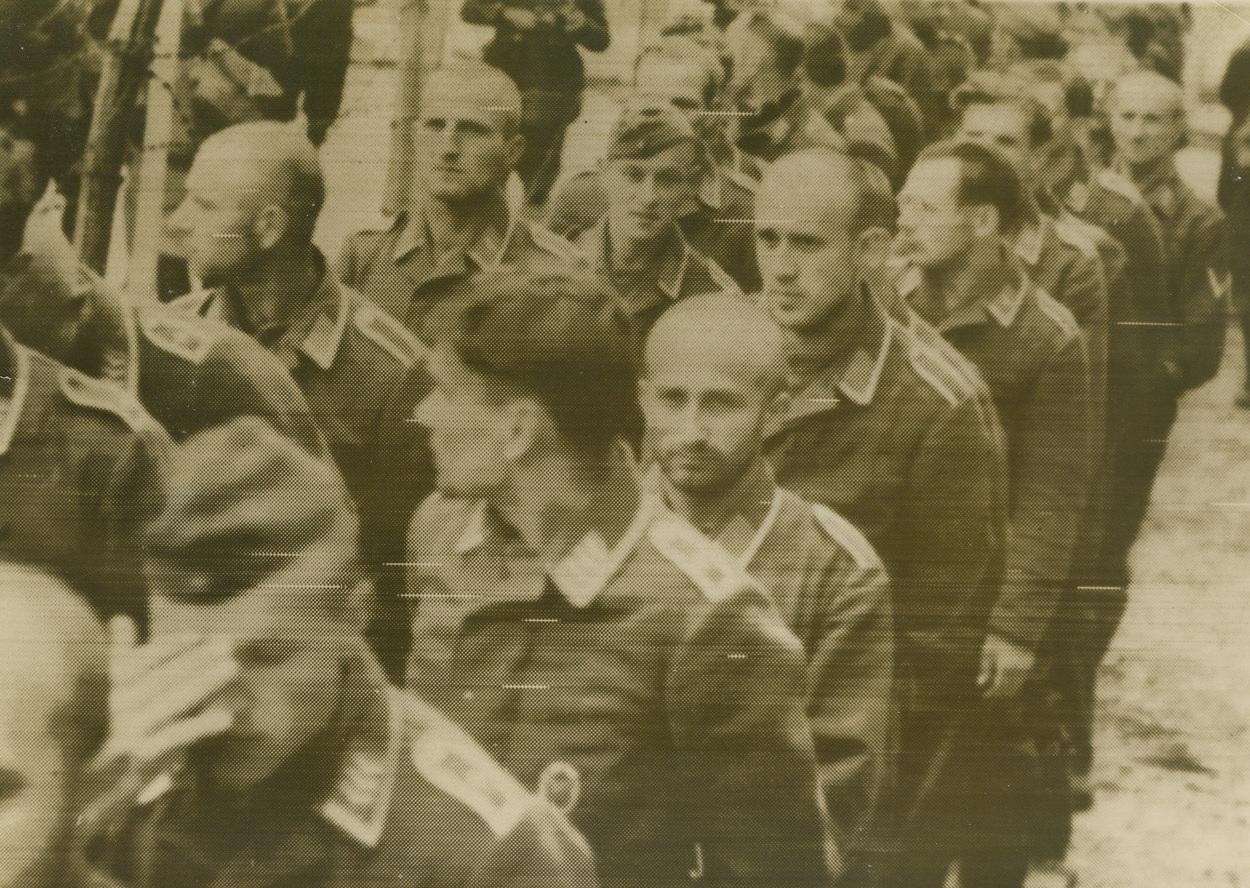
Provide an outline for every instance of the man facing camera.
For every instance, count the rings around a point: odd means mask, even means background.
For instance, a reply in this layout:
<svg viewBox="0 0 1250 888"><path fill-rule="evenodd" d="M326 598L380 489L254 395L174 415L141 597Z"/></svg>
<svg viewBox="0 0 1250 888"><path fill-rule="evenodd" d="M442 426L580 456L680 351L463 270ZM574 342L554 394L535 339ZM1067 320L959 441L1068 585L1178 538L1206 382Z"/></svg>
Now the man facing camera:
<svg viewBox="0 0 1250 888"><path fill-rule="evenodd" d="M695 200L706 159L705 151L691 123L681 111L665 101L638 96L629 103L609 135L607 154L599 170L608 202L603 220L575 239L591 258L593 266L613 285L617 305L638 351L655 319L674 302L695 295L722 292L738 293L738 286L719 266L691 248L679 224L683 209Z"/></svg>
<svg viewBox="0 0 1250 888"><path fill-rule="evenodd" d="M779 333L764 310L738 296L696 296L670 308L653 327L643 356L640 401L646 421L645 448L653 463L646 479L672 509L726 549L770 593L787 624L803 644L808 658L808 712L812 723L822 787L833 821L853 848L890 774L888 747L894 705L893 624L888 584L882 564L864 537L835 512L778 487L763 456L763 431L768 422L785 410L785 365Z"/></svg>
<svg viewBox="0 0 1250 888"><path fill-rule="evenodd" d="M696 876L715 886L825 886L839 866L818 791L810 725L805 715L803 652L764 594L721 548L643 493L623 439L631 430L635 398L629 343L602 288L583 276L496 276L482 279L477 297L431 320L433 390L414 415L429 430L438 490L418 511L411 527L409 553L413 632L409 687L452 715L525 784L541 787L567 810L595 851L605 885L676 886Z"/></svg>
<svg viewBox="0 0 1250 888"><path fill-rule="evenodd" d="M135 646L133 627L122 619L114 624L112 719L104 765L111 765L116 780L83 814L91 862L135 888L254 884L270 886L593 886L594 877L586 846L560 815L527 792L471 740L428 704L389 686L363 640L369 599L356 564L357 519L349 495L333 469L253 419L240 419L195 436L178 449L166 509L150 529L148 570L153 594L150 639Z"/></svg>

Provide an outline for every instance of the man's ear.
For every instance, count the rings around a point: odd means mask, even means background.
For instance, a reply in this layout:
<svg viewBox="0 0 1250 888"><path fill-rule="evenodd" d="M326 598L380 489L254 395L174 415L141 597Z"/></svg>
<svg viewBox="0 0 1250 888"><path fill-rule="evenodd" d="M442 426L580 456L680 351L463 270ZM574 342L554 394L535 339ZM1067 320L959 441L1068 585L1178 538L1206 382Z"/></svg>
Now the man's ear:
<svg viewBox="0 0 1250 888"><path fill-rule="evenodd" d="M975 208L972 216L975 234L980 238L985 238L997 235L1000 230L1000 217L997 208L989 204L985 204Z"/></svg>
<svg viewBox="0 0 1250 888"><path fill-rule="evenodd" d="M512 400L505 408L501 419L500 435L503 454L509 461L516 462L533 453L538 449L546 428L550 423L550 419L540 404L532 398L520 397Z"/></svg>
<svg viewBox="0 0 1250 888"><path fill-rule="evenodd" d="M290 217L286 210L275 204L267 204L259 210L253 222L253 230L258 244L262 249L267 251L273 249L286 235L290 226Z"/></svg>

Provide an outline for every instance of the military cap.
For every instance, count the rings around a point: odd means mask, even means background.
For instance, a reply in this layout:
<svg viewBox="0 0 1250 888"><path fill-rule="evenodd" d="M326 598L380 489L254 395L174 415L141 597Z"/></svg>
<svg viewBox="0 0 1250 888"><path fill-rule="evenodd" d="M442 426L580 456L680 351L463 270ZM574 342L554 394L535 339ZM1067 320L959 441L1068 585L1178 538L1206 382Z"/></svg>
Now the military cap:
<svg viewBox="0 0 1250 888"><path fill-rule="evenodd" d="M147 527L147 549L152 556L190 566L194 587L186 591L199 597L224 596L219 575L237 567L248 576L233 576L240 586L249 578L254 581L276 569L283 559L321 542L342 541L345 560L354 559L357 530L355 507L336 468L285 437L256 417L240 417L192 436L173 452L163 512Z"/></svg>
<svg viewBox="0 0 1250 888"><path fill-rule="evenodd" d="M426 335L437 346L446 343L467 366L485 375L510 382L535 395L549 409L567 439L592 451L601 451L620 434L626 433L634 411L635 395L628 328L615 312L613 298L599 278L589 272L565 271L518 274L510 270L485 274L472 280L468 297L436 307L426 320Z"/></svg>
<svg viewBox="0 0 1250 888"><path fill-rule="evenodd" d="M689 144L696 146L700 145L697 133L685 113L667 101L654 97L638 97L627 104L620 117L610 132L606 160L631 159L646 159L676 145Z"/></svg>
<svg viewBox="0 0 1250 888"><path fill-rule="evenodd" d="M993 8L994 23L1009 36L1023 43L1030 44L1042 41L1058 40L1062 32L1062 20L1052 4L1036 2L1012 2L995 4Z"/></svg>

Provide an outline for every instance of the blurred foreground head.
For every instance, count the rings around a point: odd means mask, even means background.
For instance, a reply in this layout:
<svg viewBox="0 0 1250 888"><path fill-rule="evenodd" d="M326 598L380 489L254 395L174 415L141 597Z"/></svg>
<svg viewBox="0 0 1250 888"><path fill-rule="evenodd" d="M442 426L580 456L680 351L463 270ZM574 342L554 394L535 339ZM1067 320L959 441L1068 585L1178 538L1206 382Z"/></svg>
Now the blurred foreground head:
<svg viewBox="0 0 1250 888"><path fill-rule="evenodd" d="M241 792L256 786L332 722L338 711L346 664L358 654L369 609L369 589L357 570L358 523L355 508L336 469L280 435L257 418L240 418L191 437L175 451L170 470L166 508L148 530L152 637L195 635L228 640L240 670L223 692L222 703L234 717L229 731L199 748L195 764L223 788Z"/></svg>
<svg viewBox="0 0 1250 888"><path fill-rule="evenodd" d="M0 700L0 888L61 888L72 883L70 850L73 816L80 802L80 781L86 764L102 742L107 727L108 695L105 631L85 601L59 579L29 567L0 562Z"/></svg>

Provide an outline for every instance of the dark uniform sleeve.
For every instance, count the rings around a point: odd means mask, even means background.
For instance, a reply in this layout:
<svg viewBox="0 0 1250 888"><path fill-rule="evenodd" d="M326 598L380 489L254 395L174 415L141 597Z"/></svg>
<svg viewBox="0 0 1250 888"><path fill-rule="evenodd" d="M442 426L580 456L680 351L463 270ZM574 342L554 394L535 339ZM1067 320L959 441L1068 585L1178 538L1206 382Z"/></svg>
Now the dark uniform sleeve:
<svg viewBox="0 0 1250 888"><path fill-rule="evenodd" d="M293 49L292 65L304 98L304 110L308 120L308 134L314 144L320 145L339 112L349 62L352 39L353 0L315 0L310 5L304 6L294 19L291 26Z"/></svg>
<svg viewBox="0 0 1250 888"><path fill-rule="evenodd" d="M1226 224L1222 215L1213 209L1194 221L1194 237L1178 269L1178 280L1173 282L1173 310L1175 322L1179 325L1177 336L1168 352L1168 358L1180 371L1179 382L1184 389L1192 389L1210 380L1217 371L1222 357L1230 283L1227 247Z"/></svg>
<svg viewBox="0 0 1250 888"><path fill-rule="evenodd" d="M918 661L908 683L916 706L944 708L943 698L964 689L980 651L984 621L998 586L1006 516L1006 473L1001 431L987 398L965 400L929 430L921 442L907 478L905 501L899 507L900 525L892 542L894 573L891 579L896 591L896 619L903 641Z"/></svg>
<svg viewBox="0 0 1250 888"><path fill-rule="evenodd" d="M748 586L708 609L672 657L664 694L678 762L675 772L681 782L672 795L686 805L686 821L700 852L703 875L709 885L758 886L825 886L842 866L828 832L828 825L819 793L810 725L805 714L804 660L802 650L758 589Z"/></svg>
<svg viewBox="0 0 1250 888"><path fill-rule="evenodd" d="M990 631L1031 650L1036 649L1052 618L1060 596L1070 579L1077 528L1088 498L1094 450L1090 445L1092 417L1089 399L1089 372L1084 347L1079 337L1075 335L1053 356L1036 383L1029 403L1021 406L1021 424L1014 437L1010 479L1012 496L1003 587L991 616Z"/></svg>
<svg viewBox="0 0 1250 888"><path fill-rule="evenodd" d="M113 467L104 496L102 519L107 549L105 562L99 569L99 586L107 597L98 603L104 612L109 614L124 613L144 624L146 617L146 588L143 561L144 528L159 514L164 505L164 480L171 442L158 426L150 421L134 437L128 451Z"/></svg>
<svg viewBox="0 0 1250 888"><path fill-rule="evenodd" d="M466 883L466 888L596 888L599 883L590 849L566 818L545 804L539 802L523 815L520 821L484 856Z"/></svg>
<svg viewBox="0 0 1250 888"><path fill-rule="evenodd" d="M1142 357L1152 370L1158 370L1173 337L1171 326L1172 316L1168 295L1164 239L1152 212L1145 203L1133 203L1125 212L1105 221L1105 228L1124 248L1127 260L1126 271L1132 293L1134 310L1132 321L1139 325L1137 339L1142 351Z"/></svg>
<svg viewBox="0 0 1250 888"><path fill-rule="evenodd" d="M855 836L873 806L887 765L891 709L894 698L894 631L888 584L883 567L865 568L847 565L827 572L817 583L828 606L821 616L808 651L808 712L812 725L820 782L831 818L843 836Z"/></svg>

